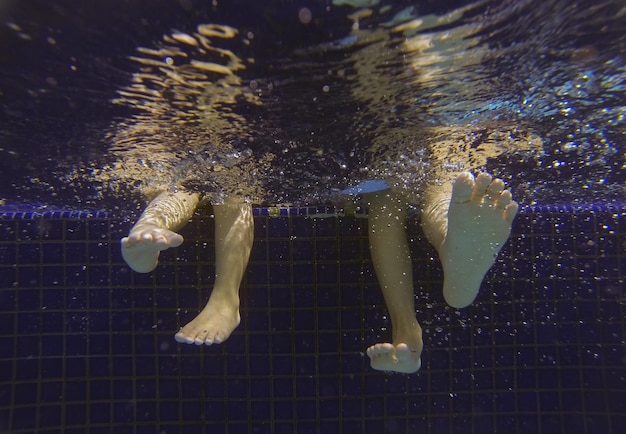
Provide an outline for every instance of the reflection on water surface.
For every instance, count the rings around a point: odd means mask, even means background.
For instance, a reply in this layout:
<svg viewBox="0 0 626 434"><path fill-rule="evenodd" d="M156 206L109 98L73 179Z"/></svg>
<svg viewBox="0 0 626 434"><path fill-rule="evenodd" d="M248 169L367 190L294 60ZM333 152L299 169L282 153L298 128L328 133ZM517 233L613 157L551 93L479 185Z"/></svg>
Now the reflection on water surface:
<svg viewBox="0 0 626 434"><path fill-rule="evenodd" d="M495 1L441 5L438 11L420 1L410 5L356 0L318 7L300 5L264 6L242 2L205 8L185 2L139 10L137 5L103 9L100 4L71 11L64 1L46 3L38 9L12 3L3 13L6 66L0 83L3 97L2 168L10 181L0 193L10 200L35 200L96 207L127 193L182 186L204 192L214 203L236 193L257 204L334 202L337 191L360 180L385 178L410 194L418 194L424 180L446 180L450 168L486 169L510 182L521 203L610 201L624 196L619 174L623 168L624 94L625 87L623 9L619 2Z"/></svg>

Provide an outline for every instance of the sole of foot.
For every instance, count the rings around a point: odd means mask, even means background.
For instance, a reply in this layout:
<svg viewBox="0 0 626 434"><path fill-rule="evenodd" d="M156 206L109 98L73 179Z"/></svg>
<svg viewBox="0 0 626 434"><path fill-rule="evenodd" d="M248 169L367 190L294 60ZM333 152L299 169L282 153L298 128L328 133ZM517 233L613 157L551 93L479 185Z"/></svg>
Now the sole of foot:
<svg viewBox="0 0 626 434"><path fill-rule="evenodd" d="M466 172L459 175L454 182L449 206L447 231L444 241L438 250L444 272L444 286L443 291L446 302L453 307L460 308L465 307L472 303L476 297L484 276L494 263L498 253L510 235L512 222L518 210L518 204L512 200L511 192L506 189L502 180L493 178L484 172L475 177L470 173Z"/></svg>

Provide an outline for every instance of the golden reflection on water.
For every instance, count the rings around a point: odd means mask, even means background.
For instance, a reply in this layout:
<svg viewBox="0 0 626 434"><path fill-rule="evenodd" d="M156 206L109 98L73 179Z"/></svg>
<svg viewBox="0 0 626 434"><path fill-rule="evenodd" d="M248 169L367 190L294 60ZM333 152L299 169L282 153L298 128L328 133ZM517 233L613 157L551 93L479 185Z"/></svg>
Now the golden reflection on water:
<svg viewBox="0 0 626 434"><path fill-rule="evenodd" d="M474 37L478 24L451 25L463 16L464 9L441 16L414 17L412 8L400 12L392 20L364 28L358 21L384 9L373 9L349 13L354 23L350 36L330 46L309 47L294 54L289 60L278 59L272 77L254 76L257 59L241 59L233 47L249 47L253 35L241 35L237 29L226 25L200 24L193 33L173 31L152 47L140 47L129 58L138 65L130 83L119 91L114 103L134 108L134 115L114 124L110 133L112 162L94 172L96 178L114 191L132 185L148 197L161 190L184 188L199 190L214 204L235 195L256 203L278 202L283 195L274 185L270 195L267 185L271 177L282 170L273 166L276 159L291 148L310 153L311 159L326 160L330 172L335 165L338 176L317 175L305 157L293 162L303 167L291 170L315 181L288 196L310 202L313 197L324 201L326 191L352 183L357 178L385 179L410 196L419 192L425 180L447 182L456 170L481 168L489 159L508 152L536 152L542 149L542 138L530 128L506 118L494 119L486 115L446 124L436 120L439 111L466 111L476 104L476 97L489 83L473 79L486 49ZM357 109L338 113L352 127L344 133L347 141L355 138L351 154L358 167L349 167L339 150L347 146L301 130L319 114L302 106L305 102L313 107L334 104L340 108L347 94ZM281 100L280 87L307 85L321 79L318 94L294 94ZM245 115L260 106L277 119L273 130L265 127L272 119L260 121ZM339 61L324 59L333 50L343 54ZM339 84L324 84L324 74ZM294 137L286 151L283 138ZM305 142L294 139L308 134L311 138ZM275 141L276 147L255 145ZM293 161L283 156L280 165Z"/></svg>

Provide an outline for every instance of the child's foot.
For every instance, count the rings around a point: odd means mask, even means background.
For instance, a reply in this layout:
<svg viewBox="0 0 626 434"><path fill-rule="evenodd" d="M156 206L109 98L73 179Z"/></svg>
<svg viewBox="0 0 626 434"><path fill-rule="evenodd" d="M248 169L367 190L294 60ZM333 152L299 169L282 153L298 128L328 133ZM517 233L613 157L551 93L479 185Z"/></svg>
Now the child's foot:
<svg viewBox="0 0 626 434"><path fill-rule="evenodd" d="M399 344L385 343L378 343L371 346L367 349L367 354L370 359L371 368L382 371L392 371L402 373L413 373L419 370L421 366L421 353L423 348L421 327L415 322L416 327L402 336L406 339L398 339Z"/></svg>
<svg viewBox="0 0 626 434"><path fill-rule="evenodd" d="M458 308L465 307L472 303L476 297L484 276L493 264L499 251L510 235L511 225L518 209L518 204L512 200L512 196L509 190L505 190L503 180L493 178L485 173L479 174L475 180L471 173L466 172L459 175L454 182L448 213L447 233L441 246L437 249L442 263L444 274L443 294L446 301L450 306Z"/></svg>
<svg viewBox="0 0 626 434"><path fill-rule="evenodd" d="M129 236L121 239L121 247L122 255L127 264L135 271L143 273L149 272L155 269L157 265L160 252L171 247L177 247L181 245L184 237L172 231L152 225L141 225L143 226L133 228Z"/></svg>
<svg viewBox="0 0 626 434"><path fill-rule="evenodd" d="M191 321L180 330L175 336L175 340L180 343L194 344L199 345L205 344L209 345L222 343L230 336L232 332L240 323L240 316L238 305L234 303L212 300L210 299L204 309Z"/></svg>

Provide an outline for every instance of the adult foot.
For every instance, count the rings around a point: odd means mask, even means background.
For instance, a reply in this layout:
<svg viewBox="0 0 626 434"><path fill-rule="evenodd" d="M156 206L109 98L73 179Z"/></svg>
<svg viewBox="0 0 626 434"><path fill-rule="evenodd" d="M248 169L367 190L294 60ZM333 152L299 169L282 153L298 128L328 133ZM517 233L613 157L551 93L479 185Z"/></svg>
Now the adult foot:
<svg viewBox="0 0 626 434"><path fill-rule="evenodd" d="M472 303L476 297L484 276L494 263L498 253L510 235L512 222L518 210L518 204L512 200L511 192L505 189L503 181L499 179L494 179L486 173L479 174L475 180L471 173L466 172L459 175L454 182L448 212L447 232L441 246L437 249L442 263L444 274L443 294L446 301L450 306L457 308L465 307Z"/></svg>
<svg viewBox="0 0 626 434"><path fill-rule="evenodd" d="M367 349L367 354L370 359L370 363L372 368L377 370L404 373L413 373L419 370L421 366L421 354L423 347L421 326L415 322L413 326L402 333L402 338L394 339L395 343L378 343L371 346Z"/></svg>
<svg viewBox="0 0 626 434"><path fill-rule="evenodd" d="M181 245L183 241L183 237L179 234L169 230L153 225L148 224L134 227L128 237L121 238L121 249L122 255L127 264L135 271L145 273L152 271L157 265L160 252L171 247L177 247Z"/></svg>
<svg viewBox="0 0 626 434"><path fill-rule="evenodd" d="M199 345L205 344L209 345L222 343L230 336L232 332L240 323L240 314L237 304L214 299L210 299L204 309L191 321L180 330L175 336L175 340L180 343L194 344Z"/></svg>

